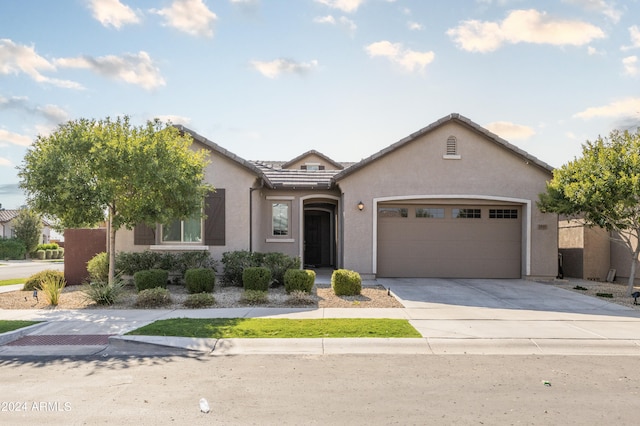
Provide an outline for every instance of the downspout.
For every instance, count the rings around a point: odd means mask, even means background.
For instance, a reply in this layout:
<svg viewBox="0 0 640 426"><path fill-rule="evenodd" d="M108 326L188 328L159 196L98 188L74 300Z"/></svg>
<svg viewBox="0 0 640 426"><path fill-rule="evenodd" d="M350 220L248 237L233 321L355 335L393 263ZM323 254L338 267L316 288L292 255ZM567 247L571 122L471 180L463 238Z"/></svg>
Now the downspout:
<svg viewBox="0 0 640 426"><path fill-rule="evenodd" d="M252 199L253 199L252 195L253 191L261 189L264 187L264 180L260 178L260 186L256 188L249 188L249 253L253 252L252 242L253 236L253 204Z"/></svg>

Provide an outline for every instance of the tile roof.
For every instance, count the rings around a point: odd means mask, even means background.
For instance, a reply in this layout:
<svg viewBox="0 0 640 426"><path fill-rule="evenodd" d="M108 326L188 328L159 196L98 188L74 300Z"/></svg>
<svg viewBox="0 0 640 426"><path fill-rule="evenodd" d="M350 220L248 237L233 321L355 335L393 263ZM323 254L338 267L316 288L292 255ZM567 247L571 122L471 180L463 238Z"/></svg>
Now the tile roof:
<svg viewBox="0 0 640 426"><path fill-rule="evenodd" d="M333 179L334 175L342 170L315 170L285 169L274 165L274 162L251 161L260 171L273 188L304 189L332 189L335 185Z"/></svg>
<svg viewBox="0 0 640 426"><path fill-rule="evenodd" d="M6 223L12 220L17 217L20 211L19 209L3 209L5 210L0 210L0 223ZM50 224L46 219L42 219L43 225L46 226L50 226Z"/></svg>

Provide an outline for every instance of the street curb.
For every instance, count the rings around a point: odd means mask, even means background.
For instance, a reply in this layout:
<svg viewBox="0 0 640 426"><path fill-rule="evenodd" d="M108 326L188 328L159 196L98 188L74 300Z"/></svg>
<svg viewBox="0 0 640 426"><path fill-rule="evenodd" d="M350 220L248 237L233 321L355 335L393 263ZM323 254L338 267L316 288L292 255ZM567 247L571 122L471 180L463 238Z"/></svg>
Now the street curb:
<svg viewBox="0 0 640 426"><path fill-rule="evenodd" d="M5 345L19 339L32 332L32 331L49 323L49 321L45 321L15 330L0 334L0 345Z"/></svg>

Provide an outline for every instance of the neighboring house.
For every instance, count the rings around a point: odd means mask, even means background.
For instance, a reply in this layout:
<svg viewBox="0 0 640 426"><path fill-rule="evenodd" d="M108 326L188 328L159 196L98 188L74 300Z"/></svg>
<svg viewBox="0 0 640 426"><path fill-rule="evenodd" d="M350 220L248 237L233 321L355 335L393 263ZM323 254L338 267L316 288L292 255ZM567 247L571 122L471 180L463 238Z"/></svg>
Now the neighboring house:
<svg viewBox="0 0 640 426"><path fill-rule="evenodd" d="M116 245L118 251L167 250L207 250L218 260L224 252L239 250L281 252L300 257L305 266L343 268L358 271L364 278L383 277L451 277L492 278L555 277L558 271L558 248L557 215L541 214L535 203L553 173L551 167L459 114L450 114L358 163L339 163L316 151L310 151L286 162L247 161L184 127L177 126L194 138L196 148L205 147L212 154L204 178L217 189L206 199L205 218L175 222L167 226L138 226L133 231L119 230Z"/></svg>
<svg viewBox="0 0 640 426"><path fill-rule="evenodd" d="M21 210L13 209L11 210L0 210L0 238L4 238L6 239L15 237L15 233L14 220L18 215ZM39 243L48 243L50 239L51 228L49 222L43 219L42 224L42 228Z"/></svg>

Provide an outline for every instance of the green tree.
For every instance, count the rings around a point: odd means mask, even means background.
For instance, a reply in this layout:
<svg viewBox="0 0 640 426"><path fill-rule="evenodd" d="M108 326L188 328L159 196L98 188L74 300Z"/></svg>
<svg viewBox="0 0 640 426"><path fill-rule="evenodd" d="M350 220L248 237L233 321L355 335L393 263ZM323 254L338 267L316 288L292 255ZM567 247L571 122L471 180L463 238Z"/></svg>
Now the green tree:
<svg viewBox="0 0 640 426"><path fill-rule="evenodd" d="M25 245L27 253L32 253L35 251L40 239L40 235L42 231L42 217L34 211L30 209L22 208L14 220L15 237L22 241Z"/></svg>
<svg viewBox="0 0 640 426"><path fill-rule="evenodd" d="M610 231L612 240L621 243L626 247L631 258L631 263L627 294L632 294L640 248L640 129L635 132L613 130L607 138L600 137L594 142L587 141L583 146L582 156L555 170L553 179L547 183L546 193L540 194L538 205L542 211L582 218L587 226L598 226Z"/></svg>
<svg viewBox="0 0 640 426"><path fill-rule="evenodd" d="M123 227L131 229L138 223L168 223L174 219L184 219L201 210L205 194L211 187L202 182L207 161L205 150L191 150L192 138L174 127L156 120L141 126L132 126L128 117L123 118L96 120L81 119L63 124L50 136L39 136L28 151L19 169L20 185L26 190L28 203L36 211L55 217L60 228L92 227L107 220L109 224L109 284L114 278L116 231Z"/></svg>

